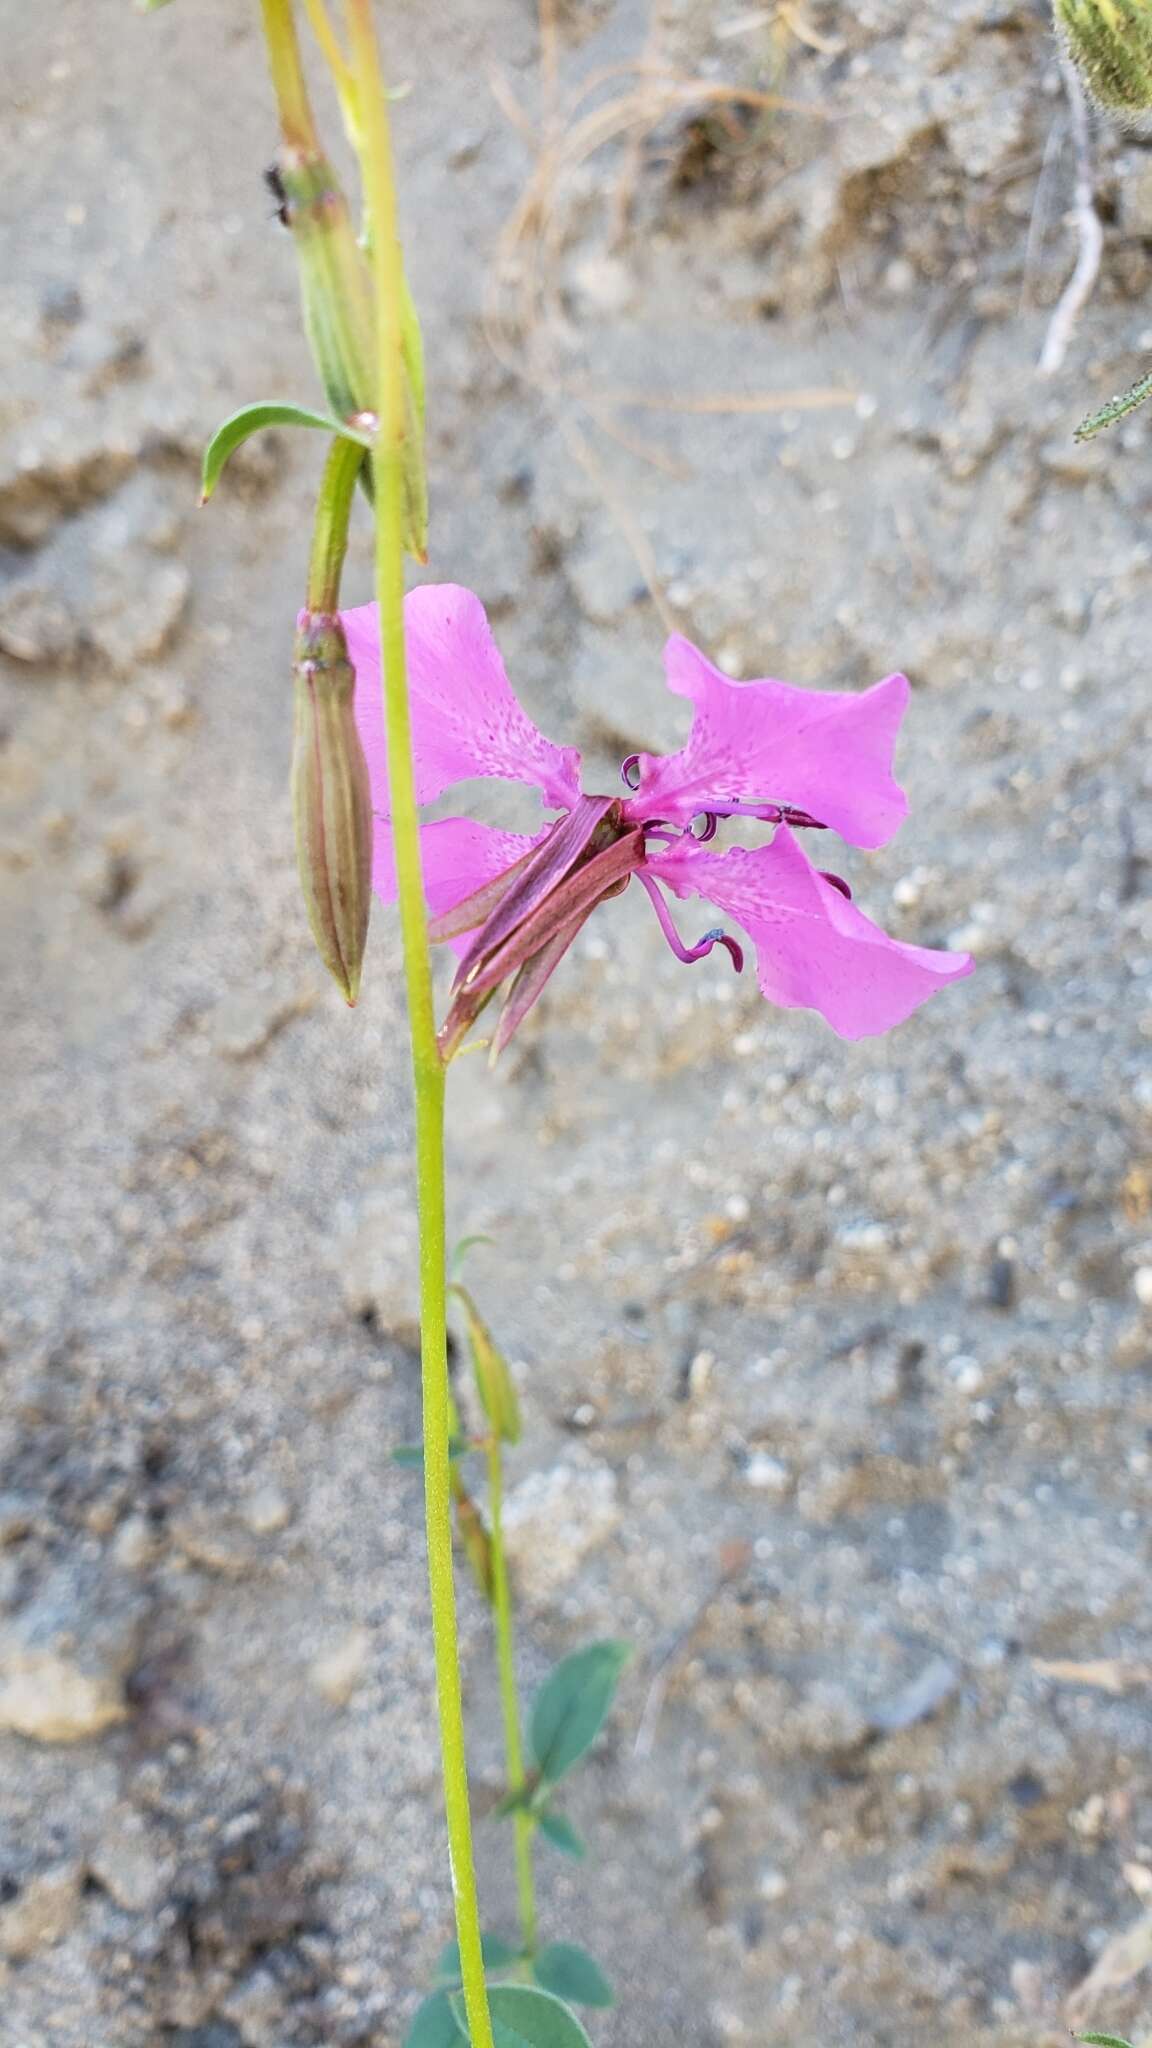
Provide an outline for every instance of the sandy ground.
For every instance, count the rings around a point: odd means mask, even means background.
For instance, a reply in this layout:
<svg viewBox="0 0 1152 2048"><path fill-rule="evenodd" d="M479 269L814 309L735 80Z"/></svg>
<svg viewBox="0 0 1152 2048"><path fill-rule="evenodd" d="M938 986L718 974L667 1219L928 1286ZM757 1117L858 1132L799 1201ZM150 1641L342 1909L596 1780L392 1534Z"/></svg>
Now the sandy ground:
<svg viewBox="0 0 1152 2048"><path fill-rule="evenodd" d="M660 676L661 622L620 522L649 552L674 618L736 672L855 687L903 665L916 685L900 762L914 814L893 848L849 865L861 902L903 938L971 946L980 971L890 1039L844 1048L814 1018L770 1012L722 958L678 967L634 890L590 926L496 1078L465 1060L451 1084L453 1228L492 1234L470 1275L519 1372L527 1429L512 1472L526 1680L593 1634L628 1635L638 1648L611 1730L570 1801L595 1853L583 1869L541 1852L545 1925L595 1949L621 1998L592 2028L598 2046L1056 2048L1069 2020L1150 2034L1146 1977L1066 2003L1108 1942L1147 1913L1152 1892L1148 1505L1152 1444L1152 847L1147 665L1152 457L1145 421L1077 450L1075 419L1138 372L1152 336L1152 158L1137 140L1100 138L1104 276L1058 377L1033 366L1072 255L1068 129L1044 9L971 0L793 8L656 7L648 56L689 76L781 89L808 111L661 118L639 145L578 162L555 198L553 247L533 327L494 356L481 319L502 229L534 162L509 112L540 110L536 13L526 0L428 0L390 9L405 220L431 363L432 569L484 594L521 694L550 732L586 747L606 788L621 754L684 729ZM396 930L377 916L363 1006L346 1014L314 960L297 901L286 805L291 620L301 594L315 445L266 441L197 513L197 456L215 421L249 397L315 393L297 326L292 255L259 180L275 139L254 17L241 0L184 0L147 22L121 0L2 1L5 302L0 521L4 1135L0 1587L0 2043L13 2048L393 2048L448 1931L416 1485L385 1454L417 1429L407 1102ZM562 90L645 49L645 9L575 0L562 19ZM500 1789L498 1720L484 1612L463 1593L478 1805ZM488 1924L511 1928L508 1835L479 1825ZM855 395L836 410L747 410L752 396L835 386ZM738 396L739 413L622 406L621 392L680 401ZM594 396L541 395L528 372ZM518 818L490 786L482 814ZM362 532L351 591L368 594Z"/></svg>

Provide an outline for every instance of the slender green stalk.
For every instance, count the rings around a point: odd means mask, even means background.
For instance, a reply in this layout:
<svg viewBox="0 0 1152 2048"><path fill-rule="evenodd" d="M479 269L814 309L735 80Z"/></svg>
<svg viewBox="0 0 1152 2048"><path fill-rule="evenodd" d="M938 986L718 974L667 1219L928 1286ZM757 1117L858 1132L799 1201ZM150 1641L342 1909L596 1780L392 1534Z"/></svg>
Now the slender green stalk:
<svg viewBox="0 0 1152 2048"><path fill-rule="evenodd" d="M285 141L298 149L313 150L319 148L302 66L291 0L261 0L267 55Z"/></svg>
<svg viewBox="0 0 1152 2048"><path fill-rule="evenodd" d="M307 606L312 613L330 613L338 610L341 577L347 546L351 509L360 468L365 458L363 448L341 437L333 440L325 465L315 514L307 584Z"/></svg>
<svg viewBox="0 0 1152 2048"><path fill-rule="evenodd" d="M492 1595L509 1791L521 1791L525 1780L514 1650L513 1615L502 1526L503 1494L503 1461L500 1434L493 1430L487 1449ZM525 1955L533 1955L537 1945L537 1917L533 1861L534 1822L529 1814L518 1811L513 1814L520 1923Z"/></svg>
<svg viewBox="0 0 1152 2048"><path fill-rule="evenodd" d="M429 1577L446 1813L463 1991L472 2048L494 2048L484 1973L471 1829L452 1557L446 1316L445 1186L443 1140L445 1069L437 1046L408 700L403 621L406 409L402 322L404 279L398 236L387 103L369 0L347 0L365 190L373 226L379 442L374 461L376 500L376 570L392 821L414 1078L420 1252L424 1475Z"/></svg>

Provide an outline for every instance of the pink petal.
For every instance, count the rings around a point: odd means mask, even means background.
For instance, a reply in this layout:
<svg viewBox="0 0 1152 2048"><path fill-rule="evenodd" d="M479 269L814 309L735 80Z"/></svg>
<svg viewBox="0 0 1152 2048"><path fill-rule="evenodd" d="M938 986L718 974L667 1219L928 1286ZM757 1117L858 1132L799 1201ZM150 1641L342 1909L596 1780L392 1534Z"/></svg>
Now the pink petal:
<svg viewBox="0 0 1152 2048"><path fill-rule="evenodd" d="M910 689L904 676L893 675L864 692L814 691L771 680L732 682L684 638L676 634L667 642L664 658L669 689L694 701L696 711L689 739L681 751L664 757L641 754L639 787L628 814L683 821L720 803L778 803L804 810L854 845L873 849L892 837L907 814L906 798L891 776L893 750Z"/></svg>
<svg viewBox="0 0 1152 2048"><path fill-rule="evenodd" d="M448 584L418 587L404 599L409 689L418 802L429 802L453 784L474 777L498 777L540 788L548 804L569 808L579 793L580 755L576 749L556 747L529 719L513 693L479 598L463 587ZM381 669L376 605L366 605L341 613L356 677L355 714L368 761L375 811L386 817L390 811L381 689Z"/></svg>
<svg viewBox="0 0 1152 2048"><path fill-rule="evenodd" d="M420 836L425 895L431 917L443 915L499 875L538 844L544 833L533 836L501 831L465 818L450 818L422 826ZM373 858L373 888L384 903L395 901L397 890L391 832L386 821L377 819ZM465 953L472 941L470 932L448 942L459 955Z"/></svg>
<svg viewBox="0 0 1152 2048"><path fill-rule="evenodd" d="M818 873L786 827L779 827L770 846L714 854L685 839L649 858L648 869L681 896L701 894L744 926L756 947L760 990L770 1001L784 1008L809 1007L818 1010L841 1038L854 1039L881 1033L903 1021L934 992L973 970L970 957L893 941Z"/></svg>

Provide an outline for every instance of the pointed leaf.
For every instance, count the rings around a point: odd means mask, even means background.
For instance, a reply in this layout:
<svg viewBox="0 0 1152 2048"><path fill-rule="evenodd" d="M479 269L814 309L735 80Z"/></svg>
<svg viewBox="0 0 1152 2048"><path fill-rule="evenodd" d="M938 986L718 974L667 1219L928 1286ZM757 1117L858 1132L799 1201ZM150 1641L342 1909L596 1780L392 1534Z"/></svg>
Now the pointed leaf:
<svg viewBox="0 0 1152 2048"><path fill-rule="evenodd" d="M541 1990L525 1986L496 1986L489 1993L489 2003L495 2048L590 2048L587 2034L578 2019L560 2000ZM458 1994L452 1999L458 2026L466 2030L463 1997Z"/></svg>
<svg viewBox="0 0 1152 2048"><path fill-rule="evenodd" d="M394 1446L389 1453L390 1460L399 1467L417 1469L422 1468L424 1461L424 1453L422 1444L413 1443ZM463 1437L452 1437L449 1443L449 1456L452 1463L464 1456L472 1447Z"/></svg>
<svg viewBox="0 0 1152 2048"><path fill-rule="evenodd" d="M203 458L201 503L206 503L214 490L224 466L237 447L253 433L269 427L283 426L307 427L343 437L367 449L373 446L372 436L338 419L288 402L260 402L241 409L222 423L208 444Z"/></svg>
<svg viewBox="0 0 1152 2048"><path fill-rule="evenodd" d="M1133 2044L1113 2034L1093 2032L1073 2037L1082 2043L1095 2044L1095 2048L1133 2048Z"/></svg>
<svg viewBox="0 0 1152 2048"><path fill-rule="evenodd" d="M555 1850L581 1861L586 1855L586 1845L576 1829L566 1816L550 1807L545 1807L537 1813L537 1823L540 1831Z"/></svg>
<svg viewBox="0 0 1152 2048"><path fill-rule="evenodd" d="M448 1991L442 1989L436 1991L421 2004L404 2039L403 2048L460 2048L461 2041L467 2039L456 2018Z"/></svg>
<svg viewBox="0 0 1152 2048"><path fill-rule="evenodd" d="M480 1938L485 1971L505 1970L519 1960L521 1951L495 1935L485 1934ZM435 1976L437 1981L456 1989L461 1982L459 1942L453 1941L446 1945L436 1963Z"/></svg>
<svg viewBox="0 0 1152 2048"><path fill-rule="evenodd" d="M608 2009L615 2001L613 1989L593 1957L578 1944L559 1942L544 1946L535 1957L533 1966L538 1985L568 2003Z"/></svg>
<svg viewBox="0 0 1152 2048"><path fill-rule="evenodd" d="M1124 393L1112 398L1107 404L1083 420L1075 430L1074 439L1079 442L1083 442L1139 407L1152 395L1152 372L1142 377Z"/></svg>
<svg viewBox="0 0 1152 2048"><path fill-rule="evenodd" d="M454 1282L461 1269L468 1253L478 1245L494 1246L495 1239L484 1233L473 1233L464 1236L458 1241L453 1250L450 1265L450 1278Z"/></svg>
<svg viewBox="0 0 1152 2048"><path fill-rule="evenodd" d="M482 1408L494 1432L505 1442L514 1443L519 1440L521 1429L518 1399L515 1386L505 1359L498 1349L471 1296L458 1282L451 1288L464 1310L475 1379Z"/></svg>
<svg viewBox="0 0 1152 2048"><path fill-rule="evenodd" d="M621 1673L631 1653L628 1644L610 1640L594 1644L562 1661L544 1682L533 1705L530 1727L530 1743L542 1780L554 1784L574 1766L593 1743L607 1716Z"/></svg>

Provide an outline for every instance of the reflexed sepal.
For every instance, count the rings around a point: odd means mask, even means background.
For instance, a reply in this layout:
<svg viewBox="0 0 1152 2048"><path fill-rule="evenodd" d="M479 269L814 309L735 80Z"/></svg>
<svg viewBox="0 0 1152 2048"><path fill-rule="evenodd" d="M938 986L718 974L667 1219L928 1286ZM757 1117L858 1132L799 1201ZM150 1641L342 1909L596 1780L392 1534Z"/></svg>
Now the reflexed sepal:
<svg viewBox="0 0 1152 2048"><path fill-rule="evenodd" d="M301 613L298 623L295 654L295 732L291 782L299 873L310 924L320 956L350 1005L357 1000L369 920L373 826L368 770L353 711L354 676L340 619L337 615Z"/></svg>
<svg viewBox="0 0 1152 2048"><path fill-rule="evenodd" d="M1054 0L1055 19L1069 54L1080 71L1090 95L1107 111L1133 119L1152 111L1152 0Z"/></svg>

